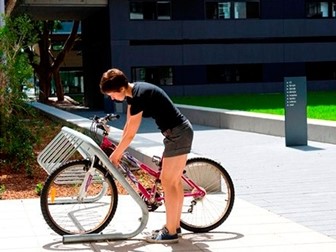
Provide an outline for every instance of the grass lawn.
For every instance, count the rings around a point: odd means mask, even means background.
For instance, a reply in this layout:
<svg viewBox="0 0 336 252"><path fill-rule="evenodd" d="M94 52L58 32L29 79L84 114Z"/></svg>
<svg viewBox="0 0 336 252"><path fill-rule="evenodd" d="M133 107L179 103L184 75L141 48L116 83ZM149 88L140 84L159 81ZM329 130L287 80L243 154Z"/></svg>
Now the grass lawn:
<svg viewBox="0 0 336 252"><path fill-rule="evenodd" d="M284 106L285 102L283 93L279 93L277 94L235 94L229 95L207 96L172 97L173 103L207 107L228 109L231 110L237 110L253 112L273 114L280 115L284 115ZM317 119L330 120L336 121L336 92L308 92L307 97L307 118Z"/></svg>

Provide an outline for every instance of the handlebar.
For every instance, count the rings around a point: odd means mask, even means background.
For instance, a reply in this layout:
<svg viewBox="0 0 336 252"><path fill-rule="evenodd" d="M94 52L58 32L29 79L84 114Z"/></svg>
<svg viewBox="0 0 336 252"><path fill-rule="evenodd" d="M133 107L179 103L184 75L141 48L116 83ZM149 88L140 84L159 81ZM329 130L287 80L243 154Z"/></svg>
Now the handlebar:
<svg viewBox="0 0 336 252"><path fill-rule="evenodd" d="M102 117L94 116L93 120L97 123L104 124L104 125L108 123L107 122L114 120L116 120L120 118L120 115L116 114L107 114L106 116Z"/></svg>
<svg viewBox="0 0 336 252"><path fill-rule="evenodd" d="M94 116L92 120L93 124L95 124L96 127L104 131L108 132L108 130L109 126L107 124L109 121L116 120L120 118L120 115L116 114L107 114L106 116L102 117Z"/></svg>

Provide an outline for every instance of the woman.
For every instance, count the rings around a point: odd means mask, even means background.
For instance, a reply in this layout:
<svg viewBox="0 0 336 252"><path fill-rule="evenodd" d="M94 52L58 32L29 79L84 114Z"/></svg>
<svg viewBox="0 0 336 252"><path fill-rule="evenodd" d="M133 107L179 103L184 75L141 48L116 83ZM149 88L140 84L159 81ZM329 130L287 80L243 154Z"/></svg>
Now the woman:
<svg viewBox="0 0 336 252"><path fill-rule="evenodd" d="M160 230L153 231L152 236L147 238L147 242L158 243L178 243L178 236L181 232L180 223L183 199L183 188L181 176L187 161L187 156L190 152L193 138L193 130L189 121L177 108L165 92L159 87L149 83L141 82L129 83L127 77L118 69L114 68L105 72L102 76L100 84L100 89L102 93L110 96L112 100L120 101L127 100L127 118L121 139L117 147L109 158L113 164L118 165L123 153L128 147L135 136L141 123L142 117L152 117L155 121L159 129L165 137L163 141L164 145L162 164L161 181L165 196L166 222L165 226Z"/></svg>

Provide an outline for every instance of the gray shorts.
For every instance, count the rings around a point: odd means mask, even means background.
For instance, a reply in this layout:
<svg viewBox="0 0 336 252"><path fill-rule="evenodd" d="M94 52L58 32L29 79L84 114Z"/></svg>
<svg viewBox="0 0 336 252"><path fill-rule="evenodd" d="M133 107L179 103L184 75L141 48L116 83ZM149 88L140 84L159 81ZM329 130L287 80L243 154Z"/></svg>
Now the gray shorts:
<svg viewBox="0 0 336 252"><path fill-rule="evenodd" d="M192 144L193 136L193 129L191 124L188 119L186 121L179 125L171 129L169 129L161 133L165 136L165 137L163 141L165 147L163 153L163 157L171 157L190 153Z"/></svg>

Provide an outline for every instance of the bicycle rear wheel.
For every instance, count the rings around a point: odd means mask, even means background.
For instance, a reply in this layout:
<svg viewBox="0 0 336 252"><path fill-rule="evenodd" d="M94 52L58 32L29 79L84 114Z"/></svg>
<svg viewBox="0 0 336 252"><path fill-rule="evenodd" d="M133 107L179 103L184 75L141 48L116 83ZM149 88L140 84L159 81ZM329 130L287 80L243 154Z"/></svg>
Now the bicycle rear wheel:
<svg viewBox="0 0 336 252"><path fill-rule="evenodd" d="M115 213L118 200L118 194L116 185L110 173L103 167L99 165L95 165L95 174L93 175L91 183L83 200L78 200L79 191L85 175L90 166L89 160L76 160L67 162L51 173L47 179L41 192L40 203L43 216L48 225L57 233L61 235L70 234L97 233L103 230L109 224Z"/></svg>
<svg viewBox="0 0 336 252"><path fill-rule="evenodd" d="M203 197L184 197L181 219L181 227L185 229L196 233L207 232L216 228L222 224L228 217L233 207L235 194L232 180L226 170L218 163L210 159L204 158L192 158L187 161L185 172L185 176L192 180L197 185L204 189L207 194ZM185 182L184 184L185 192L192 192L193 188L190 188Z"/></svg>

